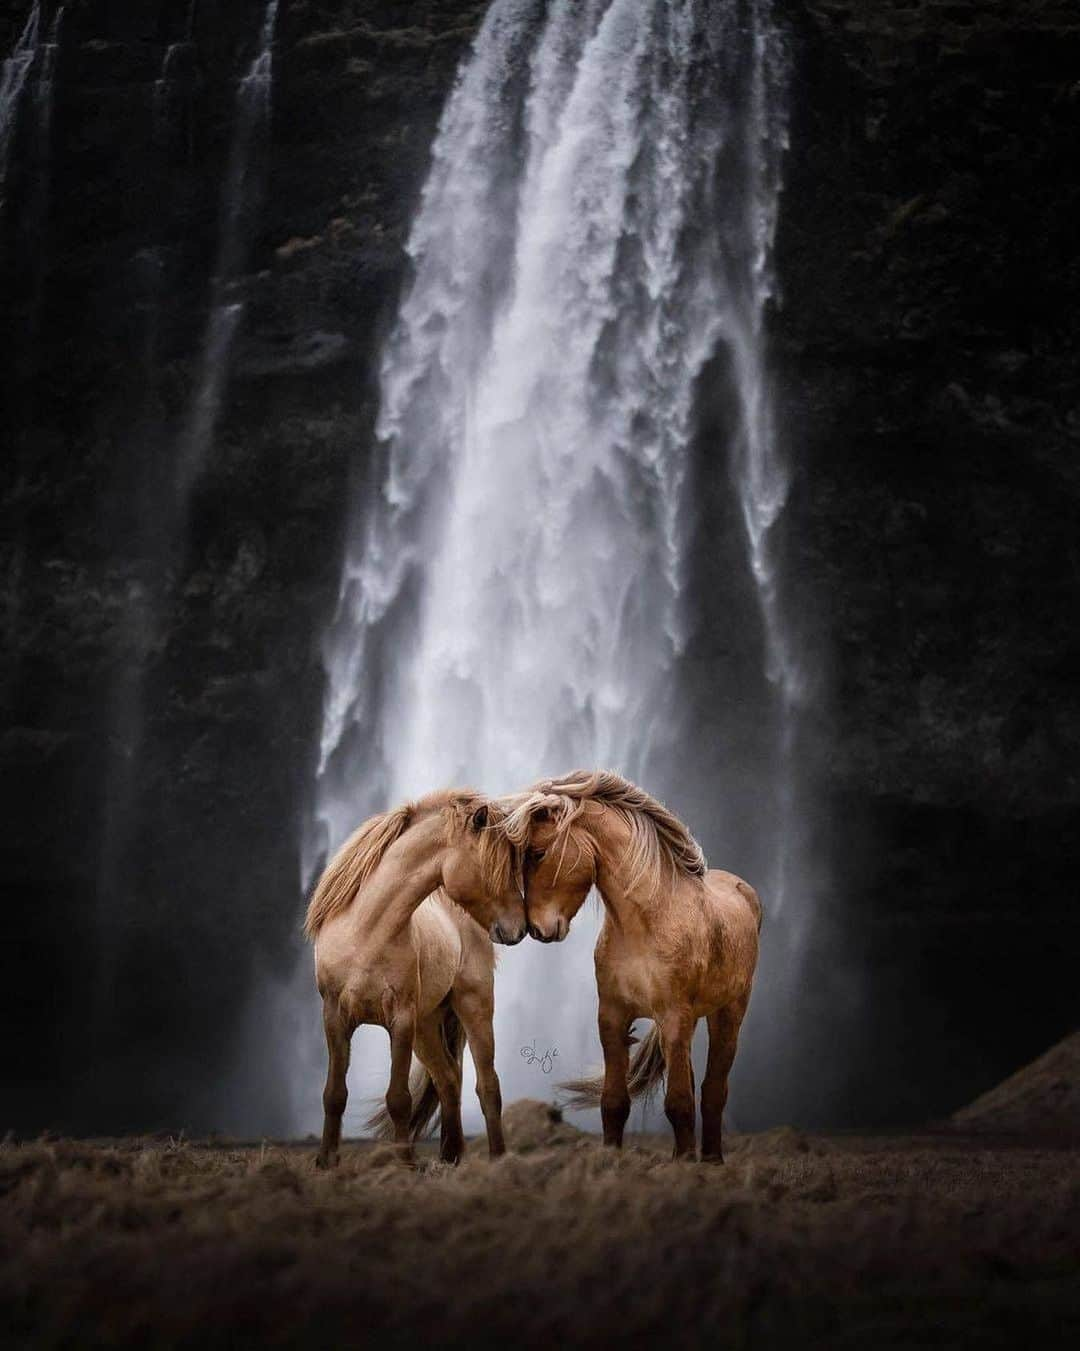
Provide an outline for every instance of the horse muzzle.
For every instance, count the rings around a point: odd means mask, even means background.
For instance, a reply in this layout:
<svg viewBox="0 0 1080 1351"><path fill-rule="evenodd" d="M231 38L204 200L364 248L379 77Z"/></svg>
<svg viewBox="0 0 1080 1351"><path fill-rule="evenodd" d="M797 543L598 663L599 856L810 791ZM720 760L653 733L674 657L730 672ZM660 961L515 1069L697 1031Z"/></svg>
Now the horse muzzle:
<svg viewBox="0 0 1080 1351"><path fill-rule="evenodd" d="M560 917L551 930L545 931L535 924L531 923L528 926L528 933L534 940L546 944L563 941L567 937L569 926L567 921Z"/></svg>
<svg viewBox="0 0 1080 1351"><path fill-rule="evenodd" d="M526 935L526 929L524 924L520 925L517 930L506 930L501 923L495 922L490 926L489 935L494 943L509 946L514 946L521 942Z"/></svg>

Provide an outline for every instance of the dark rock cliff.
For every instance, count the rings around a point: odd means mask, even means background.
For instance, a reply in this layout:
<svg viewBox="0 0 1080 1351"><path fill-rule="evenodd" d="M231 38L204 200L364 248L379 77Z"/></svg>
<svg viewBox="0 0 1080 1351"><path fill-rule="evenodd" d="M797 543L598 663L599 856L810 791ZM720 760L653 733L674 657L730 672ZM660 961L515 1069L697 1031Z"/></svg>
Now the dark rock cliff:
<svg viewBox="0 0 1080 1351"><path fill-rule="evenodd" d="M284 972L300 914L298 837L319 729L321 626L334 602L347 501L372 431L375 355L404 275L403 239L443 97L485 6L477 0L281 4L268 186L240 289L247 305L213 457L198 483L182 539L159 538L172 455L198 373L237 79L250 60L263 4L195 5L190 48L177 56L163 111L157 86L167 45L186 41L188 4L76 0L66 5L48 140L28 112L17 123L3 217L3 626L2 704L4 957L11 1123L21 1129L211 1124L254 979ZM783 431L796 472L783 538L786 584L823 666L817 815L833 870L826 934L860 976L860 1013L847 1035L843 1092L806 1110L839 1121L947 1111L1065 1030L1074 1016L1078 788L1077 491L1077 254L1080 22L1067 4L788 2L796 88L778 259L784 302L772 318ZM268 1133L283 1123L278 1077L269 1057L241 1116ZM28 5L0 4L0 50L11 51ZM719 681L721 654L706 642L695 656L697 679ZM719 466L705 496L722 520L727 478Z"/></svg>
<svg viewBox="0 0 1080 1351"><path fill-rule="evenodd" d="M880 1085L880 1115L926 1111L928 1086L939 1109L986 1085L1073 1025L1078 1011L1070 954L1076 948L1080 734L1077 515L1080 421L1075 314L1080 294L1080 260L1070 237L1080 198L1074 151L1080 131L1080 15L1068 4L808 2L794 18L798 54L795 112L778 261L785 301L775 329L788 438L799 470L789 518L789 584L808 588L824 645L832 733L826 746L833 859L844 943L858 952L866 992L850 1099L857 1102L871 1073Z"/></svg>

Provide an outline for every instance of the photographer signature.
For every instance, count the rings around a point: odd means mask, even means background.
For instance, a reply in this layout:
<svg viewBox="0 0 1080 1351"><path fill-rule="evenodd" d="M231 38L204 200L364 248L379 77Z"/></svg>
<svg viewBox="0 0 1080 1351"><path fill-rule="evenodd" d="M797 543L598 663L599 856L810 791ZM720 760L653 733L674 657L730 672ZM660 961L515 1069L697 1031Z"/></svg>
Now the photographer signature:
<svg viewBox="0 0 1080 1351"><path fill-rule="evenodd" d="M535 1037L532 1044L521 1047L520 1053L529 1065L538 1064L543 1074L550 1074L553 1069L555 1059L558 1055L558 1048L551 1048L540 1054L536 1048Z"/></svg>

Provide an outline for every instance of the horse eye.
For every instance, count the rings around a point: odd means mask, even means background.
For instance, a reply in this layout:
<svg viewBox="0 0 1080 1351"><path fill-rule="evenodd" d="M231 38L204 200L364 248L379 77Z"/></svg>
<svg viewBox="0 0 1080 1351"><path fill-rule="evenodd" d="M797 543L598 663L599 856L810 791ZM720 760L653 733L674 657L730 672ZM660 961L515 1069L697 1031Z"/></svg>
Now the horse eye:
<svg viewBox="0 0 1080 1351"><path fill-rule="evenodd" d="M539 863L545 856L547 850L539 849L530 849L528 852L528 856L531 862Z"/></svg>

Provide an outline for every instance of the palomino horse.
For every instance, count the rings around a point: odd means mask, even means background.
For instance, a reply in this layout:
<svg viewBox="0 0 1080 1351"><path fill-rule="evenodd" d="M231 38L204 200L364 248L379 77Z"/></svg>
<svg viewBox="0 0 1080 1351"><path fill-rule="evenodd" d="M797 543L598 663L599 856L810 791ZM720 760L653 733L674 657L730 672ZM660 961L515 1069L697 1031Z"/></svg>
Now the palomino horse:
<svg viewBox="0 0 1080 1351"><path fill-rule="evenodd" d="M620 1148L632 1097L648 1091L667 1073L665 1110L674 1132L676 1159L694 1153L695 1111L691 1042L698 1018L708 1019L709 1051L702 1091L702 1159L722 1162L722 1118L739 1030L748 1004L756 964L762 908L754 888L729 872L708 870L701 850L684 825L654 798L615 773L578 771L560 780L545 780L513 799L504 831L524 853L525 894L530 936L544 942L561 941L594 883L605 906L605 920L594 952L599 999L599 1030L605 1064L603 1080L585 1080L567 1085L576 1095L570 1106L601 1106L604 1142ZM648 1016L655 1024L630 1060L633 1019Z"/></svg>
<svg viewBox="0 0 1080 1351"><path fill-rule="evenodd" d="M439 1105L441 1112L441 1158L456 1163L465 1148L460 1115L462 1029L476 1066L478 1091L492 1156L504 1152L500 1089L494 1066L493 987L495 956L492 942L517 944L526 932L516 855L502 828L504 811L471 789L434 793L367 820L339 850L321 877L307 911L305 931L315 944L316 979L321 998L330 1065L324 1095L324 1129L317 1164L325 1168L337 1163L352 1032L362 1023L381 1025L389 1031L392 1057L385 1113L403 1160L412 1162L411 1141L419 1136ZM419 1083L416 1103L409 1085L413 1051L430 1077Z"/></svg>

